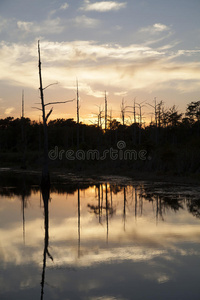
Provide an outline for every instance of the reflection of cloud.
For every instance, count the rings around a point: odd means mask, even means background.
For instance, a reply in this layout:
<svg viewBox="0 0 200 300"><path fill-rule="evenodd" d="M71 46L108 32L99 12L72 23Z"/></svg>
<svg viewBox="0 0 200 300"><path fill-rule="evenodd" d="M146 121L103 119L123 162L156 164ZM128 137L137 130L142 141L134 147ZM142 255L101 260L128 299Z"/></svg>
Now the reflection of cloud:
<svg viewBox="0 0 200 300"><path fill-rule="evenodd" d="M146 274L144 276L145 278L151 281L156 281L160 284L162 284L168 282L170 279L169 275L165 274L166 273L154 272L156 273Z"/></svg>
<svg viewBox="0 0 200 300"><path fill-rule="evenodd" d="M81 256L77 262L76 257L76 251L73 255L69 255L70 251L66 254L67 253L60 253L60 248L56 248L57 257L60 259L55 258L54 263L56 266L65 265L69 265L83 267L87 267L92 266L98 264L102 264L112 262L117 262L128 261L137 262L148 261L153 259L158 256L162 256L166 252L163 250L146 249L134 246L126 247L121 247L115 246L117 247L107 249L89 248L84 248L84 245L81 249ZM62 257L62 260L59 258Z"/></svg>
<svg viewBox="0 0 200 300"><path fill-rule="evenodd" d="M49 250L54 259L53 263L47 256L46 271L48 275L47 282L63 292L65 288L70 292L68 287L81 291L82 297L84 291L92 290L105 287L105 283L111 274L108 284L110 289L111 283L121 282L120 276L127 278L123 283L129 286L134 283L132 279L151 284L157 284L174 283L178 276L182 276L182 266L194 275L193 267L198 259L199 255L199 241L200 235L199 220L195 219L185 208L175 213L168 209L164 210L166 222L156 222L155 217L156 213L154 203L142 200L143 215L139 215L139 202L137 223L134 212L135 208L133 188L127 189L126 232L122 223L124 202L123 197L123 191L112 195L113 207L116 207L116 214L109 216L109 233L108 242L106 242L107 229L105 217L106 213L103 209L102 225L97 218L88 210L88 203L98 204L98 200L95 196L95 186L80 191L81 214L80 245L80 252L78 252L77 191L73 194L61 194L51 193L52 200L49 204ZM38 277L38 272L42 272L44 241L45 232L44 228L43 207L40 203L39 192L30 196L25 212L26 246L23 245L22 213L19 221L19 214L21 207L21 203L17 197L13 197L12 202L8 202L6 196L4 203L2 200L3 209L2 214L3 218L0 233L1 238L0 257L0 264L11 279L13 274L19 274L15 280L15 292L17 284L22 288L32 288L36 284L38 293L39 281L35 282ZM11 280L1 280L2 291L14 291ZM75 289L72 283L73 277L75 282ZM191 264L189 268L187 263L189 260ZM91 274L96 274L92 280ZM180 279L180 285L184 282ZM101 299L109 299L108 296ZM107 200L111 200L110 195ZM110 273L105 274L105 270ZM58 293L58 298L62 298ZM128 179L124 178L124 182Z"/></svg>
<svg viewBox="0 0 200 300"><path fill-rule="evenodd" d="M90 2L89 0L85 0L85 5L80 9L87 11L94 11L103 12L112 11L112 10L116 11L122 8L125 8L127 4L126 2L122 2L110 1L103 1L91 3Z"/></svg>

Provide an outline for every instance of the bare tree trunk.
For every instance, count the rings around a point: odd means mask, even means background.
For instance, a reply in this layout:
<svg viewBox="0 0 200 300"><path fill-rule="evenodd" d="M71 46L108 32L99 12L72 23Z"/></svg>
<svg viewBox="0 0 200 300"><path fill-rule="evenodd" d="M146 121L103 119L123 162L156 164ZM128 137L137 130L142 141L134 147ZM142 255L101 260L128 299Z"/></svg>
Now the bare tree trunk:
<svg viewBox="0 0 200 300"><path fill-rule="evenodd" d="M42 81L41 67L40 50L40 45L38 40L38 49L39 63L38 65L39 69L40 91L41 100L42 110L43 123L44 137L44 157L42 174L42 178L41 185L44 186L49 186L50 184L49 170L48 163L48 135L46 117L45 112L44 97Z"/></svg>
<svg viewBox="0 0 200 300"><path fill-rule="evenodd" d="M105 132L107 129L107 99L106 90L105 93Z"/></svg>
<svg viewBox="0 0 200 300"><path fill-rule="evenodd" d="M121 110L122 124L124 127L125 123L125 112L124 101L124 97L122 100Z"/></svg>
<svg viewBox="0 0 200 300"><path fill-rule="evenodd" d="M22 158L21 167L22 169L26 169L26 146L25 129L25 124L24 120L25 122L24 115L24 89L22 92L22 109L21 124L21 128L22 144Z"/></svg>
<svg viewBox="0 0 200 300"><path fill-rule="evenodd" d="M79 149L79 142L80 138L79 137L80 135L79 130L80 132L79 123L79 111L80 107L79 102L79 96L78 83L78 79L77 81L77 149Z"/></svg>

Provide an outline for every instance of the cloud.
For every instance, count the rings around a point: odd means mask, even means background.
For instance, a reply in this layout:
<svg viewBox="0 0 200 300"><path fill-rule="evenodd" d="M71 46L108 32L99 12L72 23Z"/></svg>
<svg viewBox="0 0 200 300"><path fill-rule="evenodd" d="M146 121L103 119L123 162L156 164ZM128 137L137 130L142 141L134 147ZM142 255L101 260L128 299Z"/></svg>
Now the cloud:
<svg viewBox="0 0 200 300"><path fill-rule="evenodd" d="M6 29L8 24L8 20L4 18L3 19L0 15L0 33L5 29Z"/></svg>
<svg viewBox="0 0 200 300"><path fill-rule="evenodd" d="M28 32L30 32L32 29L34 25L34 24L35 23L31 22L18 21L17 24L18 28L23 31Z"/></svg>
<svg viewBox="0 0 200 300"><path fill-rule="evenodd" d="M41 35L48 35L59 34L63 32L67 27L71 25L74 26L79 26L87 28L92 28L96 27L99 23L100 22L96 19L87 17L88 16L83 15L79 16L73 19L63 20L61 20L58 16L57 18L53 18L49 17L49 18L40 23L32 22L26 22L21 20L17 21L17 25L18 29L26 35L30 35L30 33L34 35L40 36ZM52 13L51 11L51 15L52 17Z"/></svg>
<svg viewBox="0 0 200 300"><path fill-rule="evenodd" d="M68 3L64 3L64 4L60 6L60 10L66 10L69 6L69 4Z"/></svg>
<svg viewBox="0 0 200 300"><path fill-rule="evenodd" d="M94 41L51 42L47 41L41 41L41 47L42 69L44 81L44 86L56 81L60 82L59 89L68 89L71 93L75 88L75 78L78 77L82 91L86 95L97 97L102 97L102 91L107 89L116 95L120 96L119 92L124 91L130 92L132 90L160 90L168 88L175 90L182 93L183 87L185 92L195 91L199 89L200 74L199 73L200 63L196 62L196 58L192 61L198 50L186 50L179 52L174 52L170 49L161 50L147 46L135 45L124 46L117 44L100 44ZM38 74L37 41L26 45L0 43L0 70L1 68L0 78L13 86L23 86L38 89ZM178 62L173 58L177 55L179 58ZM191 61L185 61L186 58Z"/></svg>
<svg viewBox="0 0 200 300"><path fill-rule="evenodd" d="M151 34L154 34L166 31L169 31L170 29L170 27L166 25L159 23L155 23L154 25L146 27L140 29L140 32L147 32Z"/></svg>
<svg viewBox="0 0 200 300"><path fill-rule="evenodd" d="M14 107L10 107L8 108L4 111L5 116L6 115L10 115L15 109Z"/></svg>
<svg viewBox="0 0 200 300"><path fill-rule="evenodd" d="M164 31L169 30L169 27L165 25L160 23L157 23L153 25L153 29L157 32L157 31L160 32Z"/></svg>
<svg viewBox="0 0 200 300"><path fill-rule="evenodd" d="M49 18L42 22L41 23L31 22L18 21L17 24L18 29L26 33L32 33L40 35L43 34L55 34L62 33L65 28L65 26L61 24L61 22L60 18L57 18L53 19Z"/></svg>
<svg viewBox="0 0 200 300"><path fill-rule="evenodd" d="M114 95L119 96L126 96L127 95L127 91L122 91L120 92L115 92Z"/></svg>
<svg viewBox="0 0 200 300"><path fill-rule="evenodd" d="M116 11L122 8L125 8L127 4L126 2L122 2L108 1L103 1L91 3L90 2L89 0L85 0L85 5L80 9L87 11L92 11L103 12L112 11L112 10Z"/></svg>
<svg viewBox="0 0 200 300"><path fill-rule="evenodd" d="M74 20L74 24L77 26L81 26L89 28L93 28L97 26L99 22L98 20L91 18L87 17L84 15L80 16L77 16Z"/></svg>
<svg viewBox="0 0 200 300"><path fill-rule="evenodd" d="M58 12L62 10L64 10L68 9L69 5L67 2L63 4L58 8L51 11L50 11L49 15L50 17Z"/></svg>

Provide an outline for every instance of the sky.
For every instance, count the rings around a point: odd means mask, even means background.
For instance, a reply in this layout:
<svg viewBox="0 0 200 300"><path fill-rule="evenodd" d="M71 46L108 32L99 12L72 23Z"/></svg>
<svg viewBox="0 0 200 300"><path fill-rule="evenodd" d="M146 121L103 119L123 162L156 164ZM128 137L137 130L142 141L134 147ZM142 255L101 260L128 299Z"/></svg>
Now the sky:
<svg viewBox="0 0 200 300"><path fill-rule="evenodd" d="M149 104L153 104L155 96L158 102L162 100L167 109L175 104L180 112L185 112L188 103L199 100L200 84L200 0L194 0L120 0L116 1L74 0L0 0L0 118L21 116L21 109L22 89L25 96L25 116L37 121L41 118L40 111L33 107L40 107L39 81L38 70L38 53L37 44L40 39L43 86L55 84L44 90L45 102L70 100L76 98L76 80L79 84L80 104L80 120L91 124L96 122L98 111L104 109L104 95L107 91L108 109L113 117L119 118L123 97L126 106L133 106L134 98L137 103L145 101L142 109L145 122L149 120L153 114L153 109ZM54 105L51 119L60 118L76 118L76 101L64 104ZM127 108L126 119L130 123L133 117L132 108Z"/></svg>

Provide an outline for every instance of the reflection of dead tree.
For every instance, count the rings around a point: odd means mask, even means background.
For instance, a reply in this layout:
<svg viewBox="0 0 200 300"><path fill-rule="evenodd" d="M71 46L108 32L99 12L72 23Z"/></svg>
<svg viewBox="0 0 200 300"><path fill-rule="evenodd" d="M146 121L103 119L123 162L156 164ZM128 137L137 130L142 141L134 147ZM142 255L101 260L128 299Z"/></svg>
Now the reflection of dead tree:
<svg viewBox="0 0 200 300"><path fill-rule="evenodd" d="M109 228L108 217L108 195L107 182L105 185L106 190L105 188L106 196L106 216L107 230L107 244L108 242L108 232Z"/></svg>
<svg viewBox="0 0 200 300"><path fill-rule="evenodd" d="M49 206L50 193L50 189L48 188L42 188L42 195L44 206L44 222L45 234L44 243L43 262L42 278L41 283L41 300L43 299L44 291L45 276L46 262L46 256L48 256L53 262L53 258L49 252L48 248L49 244L49 209L48 204Z"/></svg>
<svg viewBox="0 0 200 300"><path fill-rule="evenodd" d="M178 195L176 196L169 194L167 194L155 193L148 189L144 190L142 194L141 193L142 198L147 200L150 202L152 202L153 207L153 211L155 211L156 222L157 224L160 218L163 222L164 220L164 216L166 212L166 209L170 209L176 212L177 211L180 209L184 209L183 208L182 200Z"/></svg>
<svg viewBox="0 0 200 300"><path fill-rule="evenodd" d="M126 194L126 188L125 186L123 191L124 193L124 205L123 212L124 226L124 231L125 231L126 217L126 201L127 203Z"/></svg>
<svg viewBox="0 0 200 300"><path fill-rule="evenodd" d="M103 184L101 184L97 185L98 193L98 205L96 205L88 204L88 207L92 213L93 212L95 215L99 216L99 223L101 223L102 222L103 210L105 210L106 214L105 218L106 216L107 235L107 242L108 240L109 221L109 216L113 216L114 212L115 214L116 209L113 208L112 203L108 199L109 190L106 182L105 185L105 205L103 205L103 195L104 193Z"/></svg>
<svg viewBox="0 0 200 300"><path fill-rule="evenodd" d="M100 202L100 185L98 185L98 209L99 219L99 223L101 223L101 215Z"/></svg>
<svg viewBox="0 0 200 300"><path fill-rule="evenodd" d="M135 186L135 221L137 218L137 189Z"/></svg>
<svg viewBox="0 0 200 300"><path fill-rule="evenodd" d="M139 201L140 213L141 217L143 214L143 198L141 194L139 196Z"/></svg>
<svg viewBox="0 0 200 300"><path fill-rule="evenodd" d="M103 201L103 195L102 191L103 192L101 188L102 186L101 184L97 184L97 190L98 192L96 196L97 196L98 200L98 205L96 205L88 204L88 206L93 213L98 216L99 216L99 223L101 224L102 213Z"/></svg>
<svg viewBox="0 0 200 300"><path fill-rule="evenodd" d="M25 245L25 209L27 206L26 191L26 186L25 179L23 176L23 183L21 196L22 206L22 211L23 227L23 241Z"/></svg>
<svg viewBox="0 0 200 300"><path fill-rule="evenodd" d="M80 190L78 186L78 257L80 257L80 237L81 239L80 232Z"/></svg>
<svg viewBox="0 0 200 300"><path fill-rule="evenodd" d="M187 199L187 207L189 212L193 214L192 215L198 218L200 218L200 199Z"/></svg>

